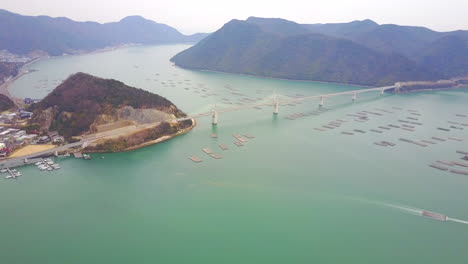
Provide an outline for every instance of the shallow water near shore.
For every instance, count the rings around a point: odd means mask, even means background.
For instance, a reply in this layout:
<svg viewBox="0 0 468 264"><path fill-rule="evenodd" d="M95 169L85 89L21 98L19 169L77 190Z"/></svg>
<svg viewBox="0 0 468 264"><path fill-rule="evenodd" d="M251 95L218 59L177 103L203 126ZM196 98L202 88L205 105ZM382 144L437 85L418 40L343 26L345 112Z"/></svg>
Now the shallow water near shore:
<svg viewBox="0 0 468 264"><path fill-rule="evenodd" d="M165 142L131 152L108 154L94 154L90 161L58 157L62 170L42 173L34 166L19 168L24 175L17 180L0 179L0 258L3 263L388 263L461 263L467 260L468 226L458 222L440 222L397 208L419 208L445 214L454 219L468 220L468 176L440 171L427 166L437 160L462 161L455 150L468 150L467 118L455 114L468 114L468 89L463 89L380 96L378 92L362 95L353 104L350 97L327 98L324 106L331 109L320 114L289 120L288 115L317 111L318 101L306 101L295 106L280 106L280 115L273 115L273 107L238 111L219 115L219 125L212 127L210 118L201 118L193 131ZM293 96L324 94L357 89L355 86L269 79L247 76L185 70L171 65L169 58L189 46L183 45L130 47L103 53L47 59L27 66L38 71L23 76L11 86L10 93L19 97L43 98L62 79L78 71L116 80L165 96L184 111L190 114L208 111L215 105L219 109L254 100L273 98L274 93ZM414 132L395 128L389 130L377 128L391 124L401 126L408 117L419 118ZM233 133L255 135L242 147L235 147ZM322 131L314 130L339 119L347 121L338 128ZM422 147L404 142L400 138L418 141L431 140L438 144ZM369 122L357 122L352 115L363 111L382 114L368 114ZM205 146L224 157L216 161L201 151ZM395 147L384 147L373 144L383 140L395 143ZM449 120L465 130L453 129L447 132L436 128L450 128ZM190 155L200 157L204 162L196 163L189 160ZM217 146L223 142L230 148L224 152ZM442 143L432 140L433 136L448 139ZM367 133L341 134L361 129ZM372 133L369 129L380 129L382 133ZM411 114L409 110L417 110L420 116ZM211 133L217 133L219 138L210 138ZM449 138L464 139L459 142Z"/></svg>

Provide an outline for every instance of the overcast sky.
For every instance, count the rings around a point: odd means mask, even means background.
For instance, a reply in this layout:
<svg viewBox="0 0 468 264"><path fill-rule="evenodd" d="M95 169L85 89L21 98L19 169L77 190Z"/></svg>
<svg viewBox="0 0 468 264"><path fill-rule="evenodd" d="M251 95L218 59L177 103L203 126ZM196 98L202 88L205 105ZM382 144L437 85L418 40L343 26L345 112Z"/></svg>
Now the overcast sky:
<svg viewBox="0 0 468 264"><path fill-rule="evenodd" d="M468 0L234 0L228 1L216 0L72 0L0 0L0 8L25 15L35 15L64 16L79 21L87 21L108 22L117 21L128 15L140 15L152 20L172 26L184 33L207 32L214 31L233 18L240 19L245 19L250 16L269 17L279 17L302 23L322 23L345 22L369 18L381 24L391 23L395 24L425 26L440 31L446 31L460 29L468 29Z"/></svg>

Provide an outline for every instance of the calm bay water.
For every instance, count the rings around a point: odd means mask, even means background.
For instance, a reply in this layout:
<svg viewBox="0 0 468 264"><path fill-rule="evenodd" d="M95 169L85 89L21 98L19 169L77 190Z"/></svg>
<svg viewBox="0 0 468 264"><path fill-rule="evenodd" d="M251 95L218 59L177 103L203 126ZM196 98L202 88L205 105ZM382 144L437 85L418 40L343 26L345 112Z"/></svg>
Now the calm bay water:
<svg viewBox="0 0 468 264"><path fill-rule="evenodd" d="M209 118L200 119L198 125L192 132L163 143L127 153L97 154L89 161L61 157L57 160L63 169L51 173L41 172L33 166L19 169L25 175L16 181L0 180L0 259L5 263L464 263L468 260L468 225L427 219L389 205L420 208L445 214L454 218L468 220L468 177L432 169L427 165L438 160L460 160L456 150L468 150L468 134L466 130L439 131L436 127L449 127L448 121L468 123L468 119L455 114L468 114L468 88L448 91L423 92L405 95L364 94L354 105L349 97L328 99L325 105L333 110L318 115L289 120L284 118L292 114L316 110L318 101L311 101L295 106L280 106L280 115L274 116L271 108L245 110L220 115L218 127L212 128ZM311 95L357 89L352 86L267 79L218 73L190 71L172 66L168 59L188 46L182 45L134 47L104 53L48 59L29 66L38 70L19 79L10 90L12 94L23 97L41 98L51 90L58 81L77 71L87 72L101 77L117 79L129 85L145 89L165 96L187 113L205 112L215 104L218 108L231 107L222 102L240 102L239 98L271 98L274 92L284 95ZM384 125L401 123L396 120L417 117L424 125L411 132L394 128L381 134L368 131ZM432 136L463 138L462 142L448 140L425 148L399 141L401 137L417 140L429 140ZM382 117L369 114L371 120L365 123L356 122L349 115L364 110L382 113ZM243 147L235 147L233 133L249 133L256 136ZM340 128L323 132L313 130L337 119L348 120ZM223 155L222 159L214 160L200 151L205 146ZM372 143L383 140L394 142L397 146L385 148ZM342 135L341 131L366 130L366 134ZM187 158L193 155L201 157L204 161L196 165ZM216 146L221 143L227 144L230 150L222 151ZM229 85L244 96L235 95L224 85ZM410 115L409 109L418 110L421 116ZM214 132L220 135L216 140L209 136ZM393 113L380 112L374 109L385 109ZM217 95L205 97L200 96L207 93Z"/></svg>

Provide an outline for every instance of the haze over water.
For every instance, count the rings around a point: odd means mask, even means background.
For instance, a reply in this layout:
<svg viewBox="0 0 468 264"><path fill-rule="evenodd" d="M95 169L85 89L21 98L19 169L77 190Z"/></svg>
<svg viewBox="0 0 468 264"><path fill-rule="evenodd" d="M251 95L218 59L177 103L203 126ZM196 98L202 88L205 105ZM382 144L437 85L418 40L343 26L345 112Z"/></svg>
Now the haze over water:
<svg viewBox="0 0 468 264"><path fill-rule="evenodd" d="M380 96L376 93L363 95L353 104L349 96L325 100L325 106L332 109L319 115L289 120L284 118L292 114L317 110L318 101L307 101L296 106L280 106L280 114L274 117L272 108L245 110L219 115L219 125L213 129L210 118L200 119L196 128L189 133L166 142L131 152L110 154L95 154L90 161L65 158L57 159L62 169L51 173L41 172L34 166L19 168L24 176L15 181L0 180L0 258L3 263L462 263L467 260L468 226L460 223L435 221L388 205L414 207L441 213L457 219L468 219L468 177L436 170L427 166L437 160L460 160L456 150L468 150L468 130L439 131L436 127L449 127L448 120L468 124L468 119L455 114L467 114L468 88L454 90ZM344 85L278 80L227 74L184 70L170 65L169 58L189 46L179 45L134 47L96 54L47 59L28 67L39 70L20 78L9 91L16 96L38 98L45 96L56 81L78 71L82 71L101 77L117 79L129 85L151 91L166 97L188 114L209 111L214 103L220 108L233 106L222 103L224 98L237 103L239 98L271 98L274 92L284 95L310 95L352 90L358 87ZM409 117L408 109L419 110L422 125L412 132L394 128L381 134L368 131L389 124L401 124L397 120ZM429 140L432 136L464 138L462 142L448 140L425 148L403 142L397 139ZM393 112L369 116L371 120L365 123L355 122L353 117L347 116L364 110L378 112L374 109L384 109ZM340 128L324 132L313 130L337 119L347 120ZM233 133L255 135L244 147L235 147ZM207 146L224 157L219 160L212 159L200 150ZM373 143L382 140L394 142L396 147L380 147ZM193 90L201 84L206 92L218 95L205 97ZM367 130L366 134L342 135L354 129ZM203 163L195 164L187 158L193 155L203 158ZM245 96L233 95L226 85L236 89ZM222 151L216 146L221 143L227 144L230 150ZM214 132L220 136L216 140L209 136Z"/></svg>

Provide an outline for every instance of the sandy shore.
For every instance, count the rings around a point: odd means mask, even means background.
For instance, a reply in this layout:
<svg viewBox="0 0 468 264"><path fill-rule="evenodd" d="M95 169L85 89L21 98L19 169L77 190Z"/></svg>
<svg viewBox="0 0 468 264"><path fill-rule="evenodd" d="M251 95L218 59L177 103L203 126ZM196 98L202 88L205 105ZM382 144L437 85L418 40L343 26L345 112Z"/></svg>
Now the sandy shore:
<svg viewBox="0 0 468 264"><path fill-rule="evenodd" d="M44 151L55 148L57 146L50 144L46 144L42 145L28 145L15 151L15 152L8 157L9 158L15 158L32 154Z"/></svg>

